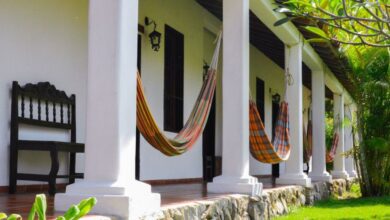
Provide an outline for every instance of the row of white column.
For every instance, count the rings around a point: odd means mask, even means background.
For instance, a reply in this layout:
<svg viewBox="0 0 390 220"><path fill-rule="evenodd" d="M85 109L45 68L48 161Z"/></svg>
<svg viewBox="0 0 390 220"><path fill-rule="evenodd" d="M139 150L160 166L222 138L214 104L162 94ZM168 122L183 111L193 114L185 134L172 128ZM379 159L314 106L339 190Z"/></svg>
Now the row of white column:
<svg viewBox="0 0 390 220"><path fill-rule="evenodd" d="M71 205L89 196L96 196L99 202L94 209L95 213L118 216L131 219L144 213L159 209L160 205L160 196L151 192L151 186L135 180L136 94L136 60L138 13L138 0L89 0L89 33L87 115L86 150L85 159L85 179L67 187L65 194L57 194L55 198L55 209L62 212ZM208 187L208 192L227 192L234 193L261 194L262 184L249 174L249 79L249 0L225 0L223 6L224 19L223 26L223 148L222 176L216 177ZM302 43L286 47L286 63L294 83L286 88L289 104L291 143L292 147L290 157L286 164L286 170L276 182L283 184L297 184L307 186L311 185L311 180L303 171L302 125ZM313 76L313 169L309 176L313 179L329 181L331 177L325 170L325 90L324 71L314 71ZM344 158L338 157L335 163L335 175L345 178ZM343 113L343 98L335 98L335 111ZM339 144L338 154L343 151L343 140Z"/></svg>

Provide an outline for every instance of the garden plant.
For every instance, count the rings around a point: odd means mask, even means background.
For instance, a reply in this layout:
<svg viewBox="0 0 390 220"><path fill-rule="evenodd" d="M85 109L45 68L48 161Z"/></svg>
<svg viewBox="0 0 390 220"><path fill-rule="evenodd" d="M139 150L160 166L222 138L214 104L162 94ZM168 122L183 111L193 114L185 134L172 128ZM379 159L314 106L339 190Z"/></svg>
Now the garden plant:
<svg viewBox="0 0 390 220"><path fill-rule="evenodd" d="M295 22L300 21L301 28L312 33L314 37L306 41L312 44L331 44L339 49L340 57L346 60L348 67L346 71L352 84L351 94L357 105L357 110L354 119L353 128L355 135L353 152L349 152L355 160L363 196L375 196L390 195L390 67L390 55L390 2L386 0L279 0L276 4L275 11L286 14L286 17L277 21L275 25L282 25L289 21Z"/></svg>
<svg viewBox="0 0 390 220"><path fill-rule="evenodd" d="M96 198L92 197L87 199L82 200L79 204L73 205L66 211L64 215L56 217L56 220L77 220L84 216L90 212L97 202ZM36 219L41 220L46 220L46 212L47 208L46 197L43 193L35 196L36 197L28 216L28 220L32 220ZM12 214L8 216L4 213L0 213L0 220L20 220L22 219L21 215L17 214Z"/></svg>

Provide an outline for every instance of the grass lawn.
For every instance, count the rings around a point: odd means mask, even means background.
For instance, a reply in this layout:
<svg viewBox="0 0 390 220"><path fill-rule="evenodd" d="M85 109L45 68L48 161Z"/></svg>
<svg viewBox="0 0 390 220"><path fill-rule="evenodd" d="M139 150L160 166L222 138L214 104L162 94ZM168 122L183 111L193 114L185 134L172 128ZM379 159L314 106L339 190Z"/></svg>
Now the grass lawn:
<svg viewBox="0 0 390 220"><path fill-rule="evenodd" d="M386 219L390 220L390 197L379 197L375 198L362 198L341 200L329 199L331 200L317 202L313 207L303 207L293 211L291 214L274 219L281 220L288 220L292 219L297 220L322 219L349 220L372 219Z"/></svg>

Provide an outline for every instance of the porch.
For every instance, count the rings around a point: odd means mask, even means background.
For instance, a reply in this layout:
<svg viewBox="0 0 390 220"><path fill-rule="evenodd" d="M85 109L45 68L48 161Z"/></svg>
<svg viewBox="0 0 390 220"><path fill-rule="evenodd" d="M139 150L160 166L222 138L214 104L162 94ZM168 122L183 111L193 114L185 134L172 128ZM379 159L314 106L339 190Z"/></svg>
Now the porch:
<svg viewBox="0 0 390 220"><path fill-rule="evenodd" d="M207 193L207 184L201 181L193 180L192 182L186 183L169 184L155 183L152 187L152 191L161 195L161 207L184 206L186 204L197 201L205 201L213 199L216 199L230 194L223 194ZM20 186L18 190L19 194L9 194L3 190L0 194L0 207L2 212L9 213L20 213L25 218L28 214L34 201L36 193L47 193L47 186L42 185L38 186L34 186L30 185L29 187L24 187ZM63 213L54 210L54 196L51 196L47 195L48 209L47 213L49 218L53 218ZM264 189L271 189L276 186L272 183L272 178L261 178L264 184ZM65 185L58 185L58 192L61 193L65 192Z"/></svg>
<svg viewBox="0 0 390 220"><path fill-rule="evenodd" d="M275 114L272 96L286 92L290 107L291 150L290 159L280 164L280 177L277 181L276 189L287 186L299 189L312 186L313 181L329 181L333 178L348 177L354 170L352 160L345 159L340 153L352 146L348 129L340 128L341 139L335 162L335 172L328 174L325 165L325 99L333 99L335 103L334 114L343 117L347 112L345 107L354 104L346 88L347 84L343 78L341 64L328 45L313 46L304 42L304 34L292 22L278 28L272 25L281 16L272 12L272 1L224 1L182 0L157 1L149 0L70 1L66 3L65 12L53 15L58 5L41 0L40 13L34 13L35 5L28 6L23 20L13 14L8 16L19 25L2 24L14 27L2 42L6 42L4 48L11 54L1 66L8 74L0 75L3 92L2 119L6 122L9 118L8 84L13 80L29 81L52 80L63 89L77 94L78 105L77 139L86 142L86 158L77 158L86 165L79 168L85 172L85 180L69 186L65 192L56 195L56 205L58 210L65 210L70 204L88 196L97 196L99 202L94 212L131 218L160 208L160 195L163 207L219 198L234 193L259 196L261 192L275 189L268 179L255 179L255 175L271 175L271 165L258 162L250 156L248 137L248 107L249 93L256 94L253 98L263 104L263 109L266 133L272 134ZM163 42L160 52L153 51L147 35L153 30L144 23L145 16L156 20L158 24L171 25L189 39L183 44L185 57L183 61L183 106L181 114L183 121L190 114L192 105L202 84L202 68L204 60L210 60L214 40L223 25L223 58L221 62L216 95L216 112L214 150L205 155L206 147L205 141L197 141L191 151L180 157L167 157L154 149L136 132L135 75L138 63L147 94L159 125L166 123L164 116L164 49ZM209 155L220 158L221 176L209 175L209 188L202 184L170 185L152 186L142 183L155 180L201 178L205 176L205 161ZM303 123L307 125L307 110L311 103L313 111L313 161L309 174L304 173L303 154ZM26 212L33 198L32 193L1 197L7 213L17 209ZM0 149L5 152L1 161L8 161L8 124L3 122L1 133L4 137ZM47 159L42 156L23 154L26 161L21 167L31 172L29 164ZM35 44L23 38L18 27L29 30ZM291 73L294 83L284 88L284 76L286 72ZM8 174L5 167L1 174L1 186L6 186ZM40 37L49 35L55 46L47 46L47 41ZM44 173L46 166L42 162L37 170ZM173 136L178 132L165 130L168 136ZM53 214L53 197L50 197L50 206ZM47 26L40 26L48 20L53 21ZM67 29L66 36L57 26ZM25 57L21 56L26 51L34 51ZM15 35L21 42L14 43ZM34 20L32 25L24 21ZM176 16L177 11L186 12ZM6 11L0 15L8 17ZM24 137L37 137L32 134ZM136 54L137 47L142 49ZM16 5L9 4L11 9ZM51 55L59 53L58 57Z"/></svg>
<svg viewBox="0 0 390 220"><path fill-rule="evenodd" d="M328 198L332 190L335 192L348 192L353 180L334 180L331 184L324 182L314 182L312 187L306 188L294 185L278 185L272 184L272 178L259 178L264 187L263 196L250 198L244 195L207 193L207 184L201 183L173 184L160 185L152 186L152 191L161 195L161 211L142 217L145 219L164 219L170 217L174 218L180 216L189 219L206 215L221 215L221 212L231 206L230 202L237 203L232 206L240 211L240 215L249 215L256 219L263 215L267 219L272 216L276 216L289 213L289 207L297 207L312 204L314 201ZM26 219L36 194L40 192L35 190L28 192L23 192L19 194L11 195L4 193L0 193L0 206L4 212L11 213L19 213ZM54 197L47 195L48 208L47 213L48 219L52 219L57 216L64 213L54 211ZM64 187L61 187L60 192L65 191ZM273 207L265 207L271 203ZM256 211L259 216L254 217ZM244 206L239 203L247 203ZM92 214L86 217L93 217ZM218 208L211 208L214 206ZM255 210L260 208L261 210Z"/></svg>

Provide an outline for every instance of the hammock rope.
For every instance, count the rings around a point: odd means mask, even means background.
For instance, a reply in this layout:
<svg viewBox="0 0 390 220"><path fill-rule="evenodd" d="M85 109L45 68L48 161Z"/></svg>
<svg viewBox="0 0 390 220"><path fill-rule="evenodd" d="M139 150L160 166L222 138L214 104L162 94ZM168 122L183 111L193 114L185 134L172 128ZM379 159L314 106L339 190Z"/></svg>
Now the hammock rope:
<svg viewBox="0 0 390 220"><path fill-rule="evenodd" d="M255 102L251 99L249 104L250 114L250 152L252 156L257 160L264 163L274 164L279 163L288 159L290 154L290 142L289 119L287 97L287 87L293 84L293 79L287 67L285 75L285 85L284 100L280 103L280 107L276 123L275 130L275 135L273 143L270 138L266 134L263 122L261 118Z"/></svg>
<svg viewBox="0 0 390 220"><path fill-rule="evenodd" d="M212 101L215 93L217 78L217 71L222 34L221 31L218 36L216 45L212 60L209 69L191 113L187 121L179 133L173 138L169 138L161 131L152 114L150 108L146 99L140 75L137 72L137 126L140 132L148 143L165 155L170 156L175 156L180 155L188 151L194 144L202 133L206 124L210 111L212 105Z"/></svg>

